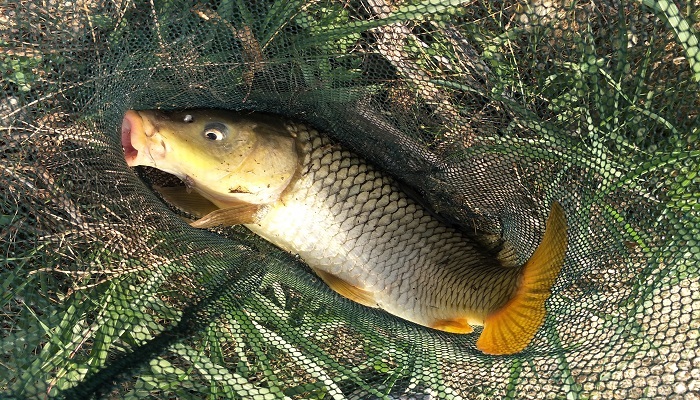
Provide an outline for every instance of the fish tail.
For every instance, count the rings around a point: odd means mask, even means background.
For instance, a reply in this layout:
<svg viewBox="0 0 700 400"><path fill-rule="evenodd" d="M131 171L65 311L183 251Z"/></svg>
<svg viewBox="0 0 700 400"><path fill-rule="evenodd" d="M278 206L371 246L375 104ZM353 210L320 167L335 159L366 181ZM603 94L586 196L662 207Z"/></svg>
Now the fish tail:
<svg viewBox="0 0 700 400"><path fill-rule="evenodd" d="M503 307L486 317L483 331L476 344L477 348L487 354L512 354L522 351L532 340L544 320L545 314L545 301L549 298L551 289L562 267L567 246L567 224L564 210L558 202L554 202L547 221L545 233L541 243L531 257L523 267L521 281L515 294Z"/></svg>

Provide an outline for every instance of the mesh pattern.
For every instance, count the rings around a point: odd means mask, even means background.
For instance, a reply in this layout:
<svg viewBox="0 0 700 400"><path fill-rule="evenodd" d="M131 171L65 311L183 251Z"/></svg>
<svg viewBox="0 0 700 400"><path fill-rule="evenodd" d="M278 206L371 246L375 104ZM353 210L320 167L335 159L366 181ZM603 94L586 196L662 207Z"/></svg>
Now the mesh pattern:
<svg viewBox="0 0 700 400"><path fill-rule="evenodd" d="M190 3L169 1L95 3L79 1L0 3L0 101L1 285L0 393L3 397L310 398L697 398L700 383L700 190L698 4L660 0L584 2L491 2L291 1ZM429 330L350 302L332 292L298 260L240 228L192 230L150 190L151 174L126 167L117 129L126 109L220 108L278 113L319 128L398 178L439 215L464 228L504 236L524 261L538 244L549 203L560 200L569 216L569 247L564 267L550 299L545 324L525 352L512 356L485 356L473 347L477 335L456 336Z"/></svg>

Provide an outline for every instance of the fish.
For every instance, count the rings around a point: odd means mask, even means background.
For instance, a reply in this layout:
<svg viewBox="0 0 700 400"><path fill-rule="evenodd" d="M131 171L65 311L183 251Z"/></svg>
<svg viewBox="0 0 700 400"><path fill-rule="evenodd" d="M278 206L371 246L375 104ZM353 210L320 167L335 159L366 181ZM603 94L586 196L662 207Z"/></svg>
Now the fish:
<svg viewBox="0 0 700 400"><path fill-rule="evenodd" d="M185 184L181 187L155 188L166 201L196 217L189 225L196 228L241 225L282 249L298 256L335 292L361 305L381 309L406 321L452 334L471 334L476 326L484 326L475 347L486 354L503 355L519 353L529 345L544 321L547 301L564 263L567 246L567 222L564 210L559 201L552 202L541 242L523 265L513 265L487 249L471 236L445 223L407 193L398 181L324 134L306 125L275 115L215 110L128 110L123 117L120 136L127 166L148 166L176 176Z"/></svg>

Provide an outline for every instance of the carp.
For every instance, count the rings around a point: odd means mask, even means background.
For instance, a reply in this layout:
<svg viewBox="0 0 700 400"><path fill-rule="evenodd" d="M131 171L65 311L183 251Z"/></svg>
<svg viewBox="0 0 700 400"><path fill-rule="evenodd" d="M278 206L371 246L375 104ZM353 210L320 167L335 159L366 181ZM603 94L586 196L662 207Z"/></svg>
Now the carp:
<svg viewBox="0 0 700 400"><path fill-rule="evenodd" d="M300 256L327 285L341 295L362 305L379 308L408 321L442 331L463 334L472 333L474 324L485 326L475 346L483 352L490 354L512 354L522 351L532 340L545 318L545 303L563 264L567 246L567 223L563 207L557 201L552 204L542 241L526 263L519 266L507 266L468 235L445 224L404 192L396 181L354 153L343 148L321 133L304 125L269 115L218 110L196 110L167 112L152 110L140 111L128 110L123 118L121 134L126 163L130 166L149 166L179 177L186 185L181 188L160 188L162 196L174 205L199 217L191 225L198 228L241 224L282 249Z"/></svg>

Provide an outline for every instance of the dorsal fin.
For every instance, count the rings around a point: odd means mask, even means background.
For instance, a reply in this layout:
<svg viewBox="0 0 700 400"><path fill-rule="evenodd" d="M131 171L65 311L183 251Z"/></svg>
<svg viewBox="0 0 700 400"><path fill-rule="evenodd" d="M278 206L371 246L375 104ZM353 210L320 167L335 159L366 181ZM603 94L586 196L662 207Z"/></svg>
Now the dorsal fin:
<svg viewBox="0 0 700 400"><path fill-rule="evenodd" d="M541 243L523 268L521 283L513 298L498 310L486 317L484 324L484 329L476 344L478 349L489 354L512 354L522 351L531 341L544 320L545 314L545 301L549 298L551 289L562 267L567 246L567 224L564 211L560 204L555 202L552 207L546 226L545 234Z"/></svg>

